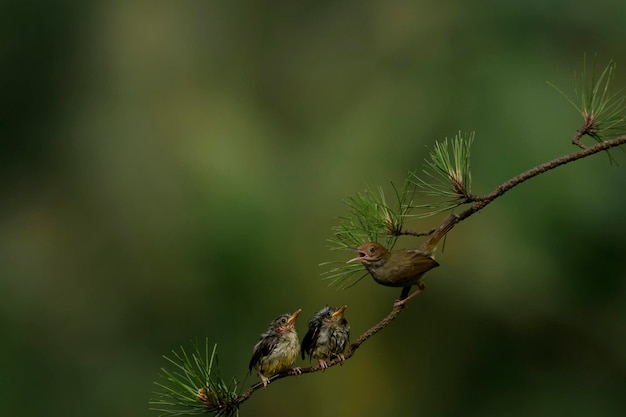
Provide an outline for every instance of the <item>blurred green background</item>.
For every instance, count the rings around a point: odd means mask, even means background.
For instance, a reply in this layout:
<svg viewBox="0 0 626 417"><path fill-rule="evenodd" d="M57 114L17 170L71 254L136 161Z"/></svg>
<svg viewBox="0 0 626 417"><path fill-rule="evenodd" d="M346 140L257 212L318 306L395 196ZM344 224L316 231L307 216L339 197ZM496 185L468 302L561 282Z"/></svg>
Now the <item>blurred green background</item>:
<svg viewBox="0 0 626 417"><path fill-rule="evenodd" d="M613 1L392 1L2 2L1 84L0 323L0 416L149 416L148 403L165 353L205 336L218 343L222 376L244 378L253 345L274 316L303 307L298 329L302 337L309 316L326 304L345 305L355 338L386 314L400 291L381 287L368 278L341 292L321 281L319 262L350 257L325 248L336 217L346 213L342 199L371 185L401 183L408 170L421 169L429 145L459 131L476 131L472 162L475 193L485 193L517 173L575 149L569 142L582 119L546 81L570 91L573 73L582 69L583 54L598 54L600 65L617 60L616 90L626 87L626 3ZM618 167L598 154L525 183L455 229L447 240L440 267L427 276L429 287L396 322L365 344L348 364L325 372L277 382L242 405L241 416L351 416L408 415L433 416L621 416L626 414L626 194L626 157L617 150ZM440 218L409 224L412 229L425 230ZM417 245L408 238L399 245ZM251 375L243 387L258 380Z"/></svg>

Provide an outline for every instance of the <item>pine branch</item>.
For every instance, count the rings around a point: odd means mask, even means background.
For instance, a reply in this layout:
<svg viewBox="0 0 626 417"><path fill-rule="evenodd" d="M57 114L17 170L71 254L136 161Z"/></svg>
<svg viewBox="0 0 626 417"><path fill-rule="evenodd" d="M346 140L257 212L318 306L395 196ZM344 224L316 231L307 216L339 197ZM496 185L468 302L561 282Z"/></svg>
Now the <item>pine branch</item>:
<svg viewBox="0 0 626 417"><path fill-rule="evenodd" d="M491 193L481 196L470 195L467 199L472 205L457 215L458 218L456 223L463 221L472 215L483 209L492 202L503 195L508 191L526 181L536 176L547 172L558 167L592 155L601 152L617 147L626 143L626 134L615 138L603 141L574 153L562 156L530 169L506 181L494 189ZM432 234L436 228L427 231L419 232L404 231L400 234L415 236L427 236ZM442 223L448 219L445 219Z"/></svg>
<svg viewBox="0 0 626 417"><path fill-rule="evenodd" d="M626 143L626 135L602 142L575 153L552 160L522 173L501 184L492 192L484 196L471 197L472 206L454 217L457 217L456 223L464 220L479 211L511 189L529 179L563 165L577 160L621 145ZM344 363L352 357L358 348L370 338L393 322L403 310L403 306L393 307L389 314L378 323L361 335L356 342L353 342L345 356L345 361L341 361L337 359L328 362L329 367ZM264 387L260 382L250 388L235 401L240 404L247 400L257 389ZM321 367L316 366L301 369L303 374L324 371ZM273 375L270 382L292 376L289 372ZM429 235L436 229L420 234L421 235ZM449 216L444 221L448 221Z"/></svg>
<svg viewBox="0 0 626 417"><path fill-rule="evenodd" d="M584 123L571 141L581 149L532 168L502 183L489 194L478 196L471 193L470 148L474 135L464 136L459 133L454 139L435 144L424 172L428 181L411 173L400 191L392 183L393 197L391 205L381 187L374 189L368 187L365 192L347 200L349 215L340 219L339 225L334 228L335 239L329 240L331 250L347 249L363 242L384 239L388 246L393 246L399 236L433 236L434 231L445 224L455 225L476 213L510 190L528 180L558 167L601 152L626 144L626 134L610 137L610 132L626 132L626 123L623 114L625 107L623 98L609 92L609 85L614 73L615 66L612 61L597 78L594 71L590 82L583 71L582 88L576 87L575 94L582 104L578 105L564 95L582 115ZM203 353L195 343L190 355L181 347L180 352L172 351L173 359L163 356L175 370L161 369L161 376L165 383L154 383L162 390L155 393L157 398L150 403L162 416L193 415L207 412L219 416L237 416L241 405L262 387L263 383L256 383L241 394L237 393L237 380L229 384L220 378L215 344L211 350L207 339ZM336 358L327 362L328 367L344 364L351 359L363 343L388 326L399 316L405 305L394 305L390 312L351 344L342 359ZM458 214L449 215L437 228L421 232L410 231L404 228L405 221L412 217L424 217L461 207L467 207ZM325 279L344 285L351 276L361 274L356 282L368 275L359 264L336 262L337 266L326 273ZM428 204L414 205L413 200L418 189L436 200ZM327 367L313 366L300 369L299 375L324 371ZM293 376L294 372L288 371L273 376L268 380L273 381ZM581 139L585 136L591 136L597 143L591 146L583 145ZM426 213L415 215L410 212L415 209L427 209ZM415 294L419 294L425 289L421 285Z"/></svg>
<svg viewBox="0 0 626 417"><path fill-rule="evenodd" d="M514 177L500 185L492 192L484 196L472 197L473 205L456 216L456 223L464 220L479 211L511 189L525 181L536 176L549 171L557 167L618 146L626 143L626 135L602 142L575 153L558 158L533 168ZM354 356L357 349L370 338L393 322L403 310L403 306L394 306L388 315L375 325L365 332L354 342L350 345L343 362L335 358L327 363L329 367L343 364ZM247 400L258 390L263 387L262 383L256 383L235 400L238 406ZM312 367L301 368L301 375L325 370L317 365ZM293 376L289 371L272 376L269 381L273 381ZM432 231L423 233L429 235ZM421 293L423 290L416 290ZM443 221L448 221L449 217Z"/></svg>
<svg viewBox="0 0 626 417"><path fill-rule="evenodd" d="M596 63L594 59L590 77L587 71L586 56L583 63L583 71L579 77L574 73L574 99L570 98L558 88L552 84L548 83L560 93L579 113L583 120L583 124L572 139L572 143L583 150L587 147L582 141L583 136L588 136L600 143L610 137L620 136L626 133L626 121L623 115L626 109L625 98L620 92L611 92L610 87L616 71L616 64L611 59L600 75L596 75ZM608 153L610 160L614 162L613 157Z"/></svg>
<svg viewBox="0 0 626 417"><path fill-rule="evenodd" d="M154 405L171 407L167 409L152 408L160 412L162 416L191 415L210 412L218 416L236 416L241 405L246 401L258 390L263 387L263 383L256 383L240 395L235 394L236 384L231 388L212 371L215 354L215 346L209 360L201 361L198 348L192 357L197 368L205 367L204 371L193 371L189 357L181 346L181 354L173 352L175 357L185 365L180 365L165 356L170 363L175 364L182 373L171 373L162 368L162 376L175 385L173 389L157 383L164 391L156 394L161 398L150 403ZM471 197L473 205L456 216L456 223L461 222L482 209L511 189L534 177L566 164L621 145L626 143L626 135L604 141L571 154L560 157L530 169L508 180L486 195ZM394 306L388 315L353 342L344 356L344 360L334 359L327 362L328 367L342 365L353 357L357 349L370 338L393 322L403 310L404 306ZM301 368L301 375L323 371L324 369L319 366ZM292 372L283 372L270 377L270 382L293 376ZM189 381L190 385L180 383L181 379ZM433 230L420 234L422 235L431 234ZM184 407L181 409L171 409L176 406ZM414 235L417 233L406 233Z"/></svg>
<svg viewBox="0 0 626 417"><path fill-rule="evenodd" d="M190 354L181 346L179 352L172 349L172 357L162 356L174 370L170 370L162 367L160 376L164 383L155 382L155 385L161 390L154 393L156 399L150 400L150 405L155 406L151 410L159 412L161 416L195 415L211 412L218 416L238 416L238 408L233 406L235 400L237 396L237 381L233 379L232 385L228 384L220 378L216 344L211 348L207 337L203 352L196 341L192 345L192 350Z"/></svg>
<svg viewBox="0 0 626 417"><path fill-rule="evenodd" d="M472 200L475 203L469 208L459 214L459 222L481 210L493 201L514 187L536 176L547 172L558 167L609 149L614 148L626 143L626 134L612 139L603 141L574 153L560 157L530 169L510 179L499 186L493 191L485 196L473 197Z"/></svg>
<svg viewBox="0 0 626 417"><path fill-rule="evenodd" d="M426 209L427 213L419 215L419 217L427 217L451 210L470 201L471 195L470 149L474 138L473 132L466 137L459 132L450 142L446 137L442 143L436 143L430 154L430 160L426 160L427 168L422 171L425 177L421 177L414 173L410 173L409 181L422 191L425 195L437 198L435 202L427 204L417 205L411 208L420 209Z"/></svg>
<svg viewBox="0 0 626 417"><path fill-rule="evenodd" d="M610 138L610 134L626 132L625 97L609 91L615 72L615 63L611 61L597 77L595 65L590 76L585 66L580 80L575 78L574 88L577 104L554 86L583 117L583 123L571 141L583 151L561 157L529 170L505 182L488 195L482 196L473 195L471 189L470 150L475 134L464 135L459 132L453 139L435 143L421 177L411 171L404 187L404 193L411 196L410 202L403 201L401 213L394 212L392 207L386 206L385 212L388 217L405 220L412 217L421 218L451 211L462 206L470 205L460 216L460 221L480 210L514 186L544 172L554 168L600 151L607 151L610 161L614 161L608 150L622 144L619 136ZM351 210L348 216L340 219L340 225L334 229L336 238L349 235L351 247L357 247L368 241L379 242L378 238L382 235L386 237L385 247L390 250L396 242L395 238L402 236L428 236L434 232L434 228L427 231L414 231L405 229L401 220L392 227L378 227L375 233L367 233L364 228L359 229L355 224L366 224L374 222L374 217L368 218L364 213L375 211L376 202L370 199L360 199L360 210ZM333 265L332 269L322 274L324 279L341 288L347 288L354 285L367 275L359 265L336 262L325 262L321 266ZM432 199L428 204L412 205L413 197L418 190ZM582 136L590 136L599 143L589 148L581 143ZM346 244L336 244L332 249L351 248ZM384 201L383 191L379 187L379 200ZM414 215L412 209L426 210Z"/></svg>

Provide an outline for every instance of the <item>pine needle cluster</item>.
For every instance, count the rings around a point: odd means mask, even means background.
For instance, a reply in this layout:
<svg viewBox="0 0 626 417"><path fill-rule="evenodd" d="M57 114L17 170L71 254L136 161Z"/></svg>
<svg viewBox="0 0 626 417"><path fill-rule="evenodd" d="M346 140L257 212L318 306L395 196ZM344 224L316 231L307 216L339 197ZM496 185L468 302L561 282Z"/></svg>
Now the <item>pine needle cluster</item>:
<svg viewBox="0 0 626 417"><path fill-rule="evenodd" d="M586 148L581 139L585 136L589 136L597 142L601 142L626 133L626 119L624 115L626 108L625 97L620 90L612 91L611 87L616 71L616 64L612 59L601 72L597 70L595 58L591 69L587 68L586 56L583 62L583 70L580 74L575 73L573 79L574 98L571 98L561 90L552 84L548 83L560 93L577 111L583 119L583 124L571 142L582 149ZM609 155L612 161L614 159Z"/></svg>
<svg viewBox="0 0 626 417"><path fill-rule="evenodd" d="M216 344L211 348L207 338L203 349L201 349L197 342L193 342L191 354L181 346L179 351L172 350L172 357L162 356L172 367L172 371L162 367L159 377L164 382L155 382L155 385L161 390L154 393L155 397L150 403L153 411L158 411L163 416L197 415L210 412L217 416L238 416L237 389L238 383L234 378L229 385L219 376L219 367Z"/></svg>

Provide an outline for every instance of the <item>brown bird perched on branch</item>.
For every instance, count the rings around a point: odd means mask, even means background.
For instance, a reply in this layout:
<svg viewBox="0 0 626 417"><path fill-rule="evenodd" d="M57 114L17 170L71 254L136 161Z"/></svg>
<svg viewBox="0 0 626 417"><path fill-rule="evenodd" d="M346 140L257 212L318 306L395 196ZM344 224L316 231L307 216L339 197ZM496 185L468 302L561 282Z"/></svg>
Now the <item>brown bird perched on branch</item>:
<svg viewBox="0 0 626 417"><path fill-rule="evenodd" d="M338 308L327 306L316 313L308 322L308 330L302 342L301 350L302 360L307 353L311 359L317 359L321 368L324 369L328 367L327 360L337 358L341 361L345 360L343 353L349 342L350 327L347 321L343 315L347 307L345 306Z"/></svg>
<svg viewBox="0 0 626 417"><path fill-rule="evenodd" d="M269 377L276 374L290 370L295 374L300 374L300 368L292 368L300 349L300 345L295 326L296 319L303 309L298 309L296 312L283 314L274 319L265 333L261 334L260 338L253 350L253 354L249 364L249 371L255 368L265 387L269 384Z"/></svg>
<svg viewBox="0 0 626 417"><path fill-rule="evenodd" d="M389 251L379 243L373 242L368 242L354 249L360 255L347 262L357 261L362 263L377 283L385 286L398 287L403 287L400 298L394 305L401 306L421 291L425 285L419 281L425 273L439 265L433 257L438 243L455 225L458 221L458 216L453 214L448 217L418 249L400 249ZM421 288L408 296L410 289L412 285L417 285Z"/></svg>

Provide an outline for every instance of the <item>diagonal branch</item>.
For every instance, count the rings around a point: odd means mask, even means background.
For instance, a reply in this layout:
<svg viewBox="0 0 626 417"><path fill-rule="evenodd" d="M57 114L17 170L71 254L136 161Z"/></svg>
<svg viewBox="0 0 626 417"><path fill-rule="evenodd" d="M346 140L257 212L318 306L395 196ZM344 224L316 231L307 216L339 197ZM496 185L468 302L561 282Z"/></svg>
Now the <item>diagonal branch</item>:
<svg viewBox="0 0 626 417"><path fill-rule="evenodd" d="M468 196L468 202L474 204L457 215L456 223L462 221L481 210L511 189L536 176L542 174L558 167L600 152L608 150L626 143L626 134L612 139L600 142L592 146L586 147L577 152L562 156L532 168L506 181L497 187L490 193L483 196ZM435 229L424 232L401 231L399 234L418 236L431 235ZM442 224L448 220L448 217L442 221ZM575 139L579 137L579 133L576 134Z"/></svg>
<svg viewBox="0 0 626 417"><path fill-rule="evenodd" d="M626 134L616 138L598 143L571 154L560 157L530 169L512 178L498 186L489 194L482 196L473 196L469 199L473 204L458 215L452 215L457 217L456 223L464 220L481 210L511 189L524 182L536 176L563 165L626 143ZM386 327L397 318L402 311L402 307L394 307L389 314L378 323L360 336L357 341L351 344L345 356L345 360L351 358L359 347L371 337ZM262 387L263 383L256 383L233 401L238 405L245 401L257 390ZM318 372L323 370L319 365L300 369L302 374ZM295 375L289 371L272 376L269 381L273 381ZM398 233L418 236L431 234L435 229L425 232L417 232L405 231ZM328 362L329 367L344 363L337 358Z"/></svg>
<svg viewBox="0 0 626 417"><path fill-rule="evenodd" d="M468 196L468 202L472 205L457 215L453 214L442 221L448 223L450 217L455 217L454 224L464 220L481 210L508 191L520 184L534 177L566 164L626 143L626 134L613 139L600 142L592 146L586 147L577 152L557 158L528 170L506 181L497 187L490 193L483 196ZM393 322L402 311L404 306L394 306L388 315L375 325L360 336L356 341L352 343L344 356L343 361L337 358L327 362L328 367L340 365L353 356L358 348L370 338ZM230 401L227 406L237 410L242 403L249 399L256 391L263 387L262 382L253 385L239 396ZM422 236L432 234L437 228L425 232L397 231L397 235L405 235ZM296 375L292 370L271 376L270 381L274 381ZM325 370L319 366L301 368L299 374L307 374Z"/></svg>
<svg viewBox="0 0 626 417"><path fill-rule="evenodd" d="M489 194L479 197L473 197L474 204L469 208L459 214L459 222L476 213L481 210L493 201L514 187L536 176L558 167L577 160L621 145L626 143L626 134L615 138L598 143L571 154L560 157L530 169L512 178L498 186L496 189Z"/></svg>

